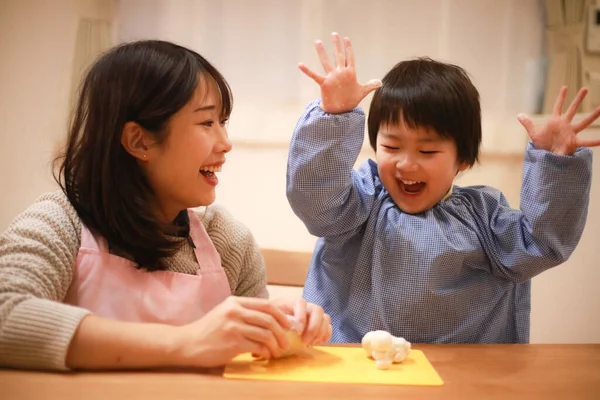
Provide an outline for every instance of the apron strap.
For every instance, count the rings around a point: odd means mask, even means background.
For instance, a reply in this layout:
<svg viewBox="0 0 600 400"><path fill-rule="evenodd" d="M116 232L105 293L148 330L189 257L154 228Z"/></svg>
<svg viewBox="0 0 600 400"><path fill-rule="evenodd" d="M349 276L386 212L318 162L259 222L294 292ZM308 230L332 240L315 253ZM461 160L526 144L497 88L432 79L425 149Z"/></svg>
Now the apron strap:
<svg viewBox="0 0 600 400"><path fill-rule="evenodd" d="M190 222L190 236L193 242L194 251L197 261L200 266L200 270L205 271L222 269L220 256L208 234L202 222L195 211L187 209Z"/></svg>

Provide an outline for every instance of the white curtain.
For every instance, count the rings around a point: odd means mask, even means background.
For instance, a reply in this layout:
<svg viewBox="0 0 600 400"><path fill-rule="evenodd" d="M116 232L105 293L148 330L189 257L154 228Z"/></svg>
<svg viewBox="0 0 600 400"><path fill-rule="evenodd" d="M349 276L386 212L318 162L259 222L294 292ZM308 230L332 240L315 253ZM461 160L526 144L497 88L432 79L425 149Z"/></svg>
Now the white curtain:
<svg viewBox="0 0 600 400"><path fill-rule="evenodd" d="M79 19L76 37L72 77L71 106L75 104L77 97L79 86L87 70L96 58L111 47L111 24L107 21L99 19L83 17Z"/></svg>
<svg viewBox="0 0 600 400"><path fill-rule="evenodd" d="M586 85L584 74L584 63L587 56L584 49L587 10L590 0L545 0L546 6L546 33L548 42L549 70L547 75L546 88L544 100L544 113L551 113L554 102L561 86L566 85L570 88L565 103L569 105L580 87ZM586 112L590 110L590 101L585 101L579 111Z"/></svg>
<svg viewBox="0 0 600 400"><path fill-rule="evenodd" d="M238 142L286 145L304 104L319 95L318 87L297 69L297 62L304 62L317 71L322 71L313 44L315 39L323 39L327 49L331 50L330 33L334 31L351 38L356 52L358 78L362 81L382 77L398 61L419 56L427 56L459 64L469 72L480 92L484 117L484 145L493 151L520 152L526 142L524 137L507 138L504 121L513 121L518 112L536 113L541 110L543 94L542 68L543 16L540 0L255 0L151 0L117 0L115 20L118 41L127 41L145 38L162 38L188 46L209 59L224 75L232 87L235 99L234 113L229 126L230 136ZM370 96L362 105L368 109Z"/></svg>

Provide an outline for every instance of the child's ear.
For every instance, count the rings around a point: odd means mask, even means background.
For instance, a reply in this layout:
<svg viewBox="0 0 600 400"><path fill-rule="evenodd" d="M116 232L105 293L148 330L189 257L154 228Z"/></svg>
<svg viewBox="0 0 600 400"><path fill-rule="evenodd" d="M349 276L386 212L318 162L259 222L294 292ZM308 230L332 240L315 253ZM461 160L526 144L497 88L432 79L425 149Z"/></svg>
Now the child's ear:
<svg viewBox="0 0 600 400"><path fill-rule="evenodd" d="M152 139L148 133L138 124L134 122L127 122L124 126L121 137L121 143L126 151L138 160L147 161L150 156L149 150L152 144Z"/></svg>
<svg viewBox="0 0 600 400"><path fill-rule="evenodd" d="M462 162L458 164L457 174L466 170L469 169L470 165L466 162Z"/></svg>

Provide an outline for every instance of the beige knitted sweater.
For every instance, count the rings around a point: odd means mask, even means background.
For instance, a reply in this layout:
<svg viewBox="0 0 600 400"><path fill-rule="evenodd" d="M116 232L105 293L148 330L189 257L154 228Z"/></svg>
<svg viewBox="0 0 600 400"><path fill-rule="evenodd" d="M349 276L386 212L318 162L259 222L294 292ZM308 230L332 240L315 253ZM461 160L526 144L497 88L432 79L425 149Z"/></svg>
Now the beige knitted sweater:
<svg viewBox="0 0 600 400"><path fill-rule="evenodd" d="M0 238L0 366L57 370L66 369L65 362L68 346L80 321L90 311L62 303L70 284L81 238L81 220L63 192L59 191L45 194L26 210L15 218ZM198 214L222 259L222 265L228 278L232 293L238 296L259 297L268 298L265 268L259 249L249 230L219 206L213 205ZM169 271L194 274L198 268L193 249L187 242L181 250L169 259Z"/></svg>

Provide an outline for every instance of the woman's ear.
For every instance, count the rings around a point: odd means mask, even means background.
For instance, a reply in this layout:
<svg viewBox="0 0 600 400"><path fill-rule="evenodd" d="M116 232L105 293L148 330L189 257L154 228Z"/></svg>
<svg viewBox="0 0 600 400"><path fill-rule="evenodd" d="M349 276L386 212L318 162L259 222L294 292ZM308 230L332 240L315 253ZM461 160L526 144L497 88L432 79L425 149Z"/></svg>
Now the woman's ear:
<svg viewBox="0 0 600 400"><path fill-rule="evenodd" d="M149 150L152 144L152 139L148 133L138 124L134 122L127 122L124 126L121 137L121 143L126 151L138 160L147 161L150 155Z"/></svg>

